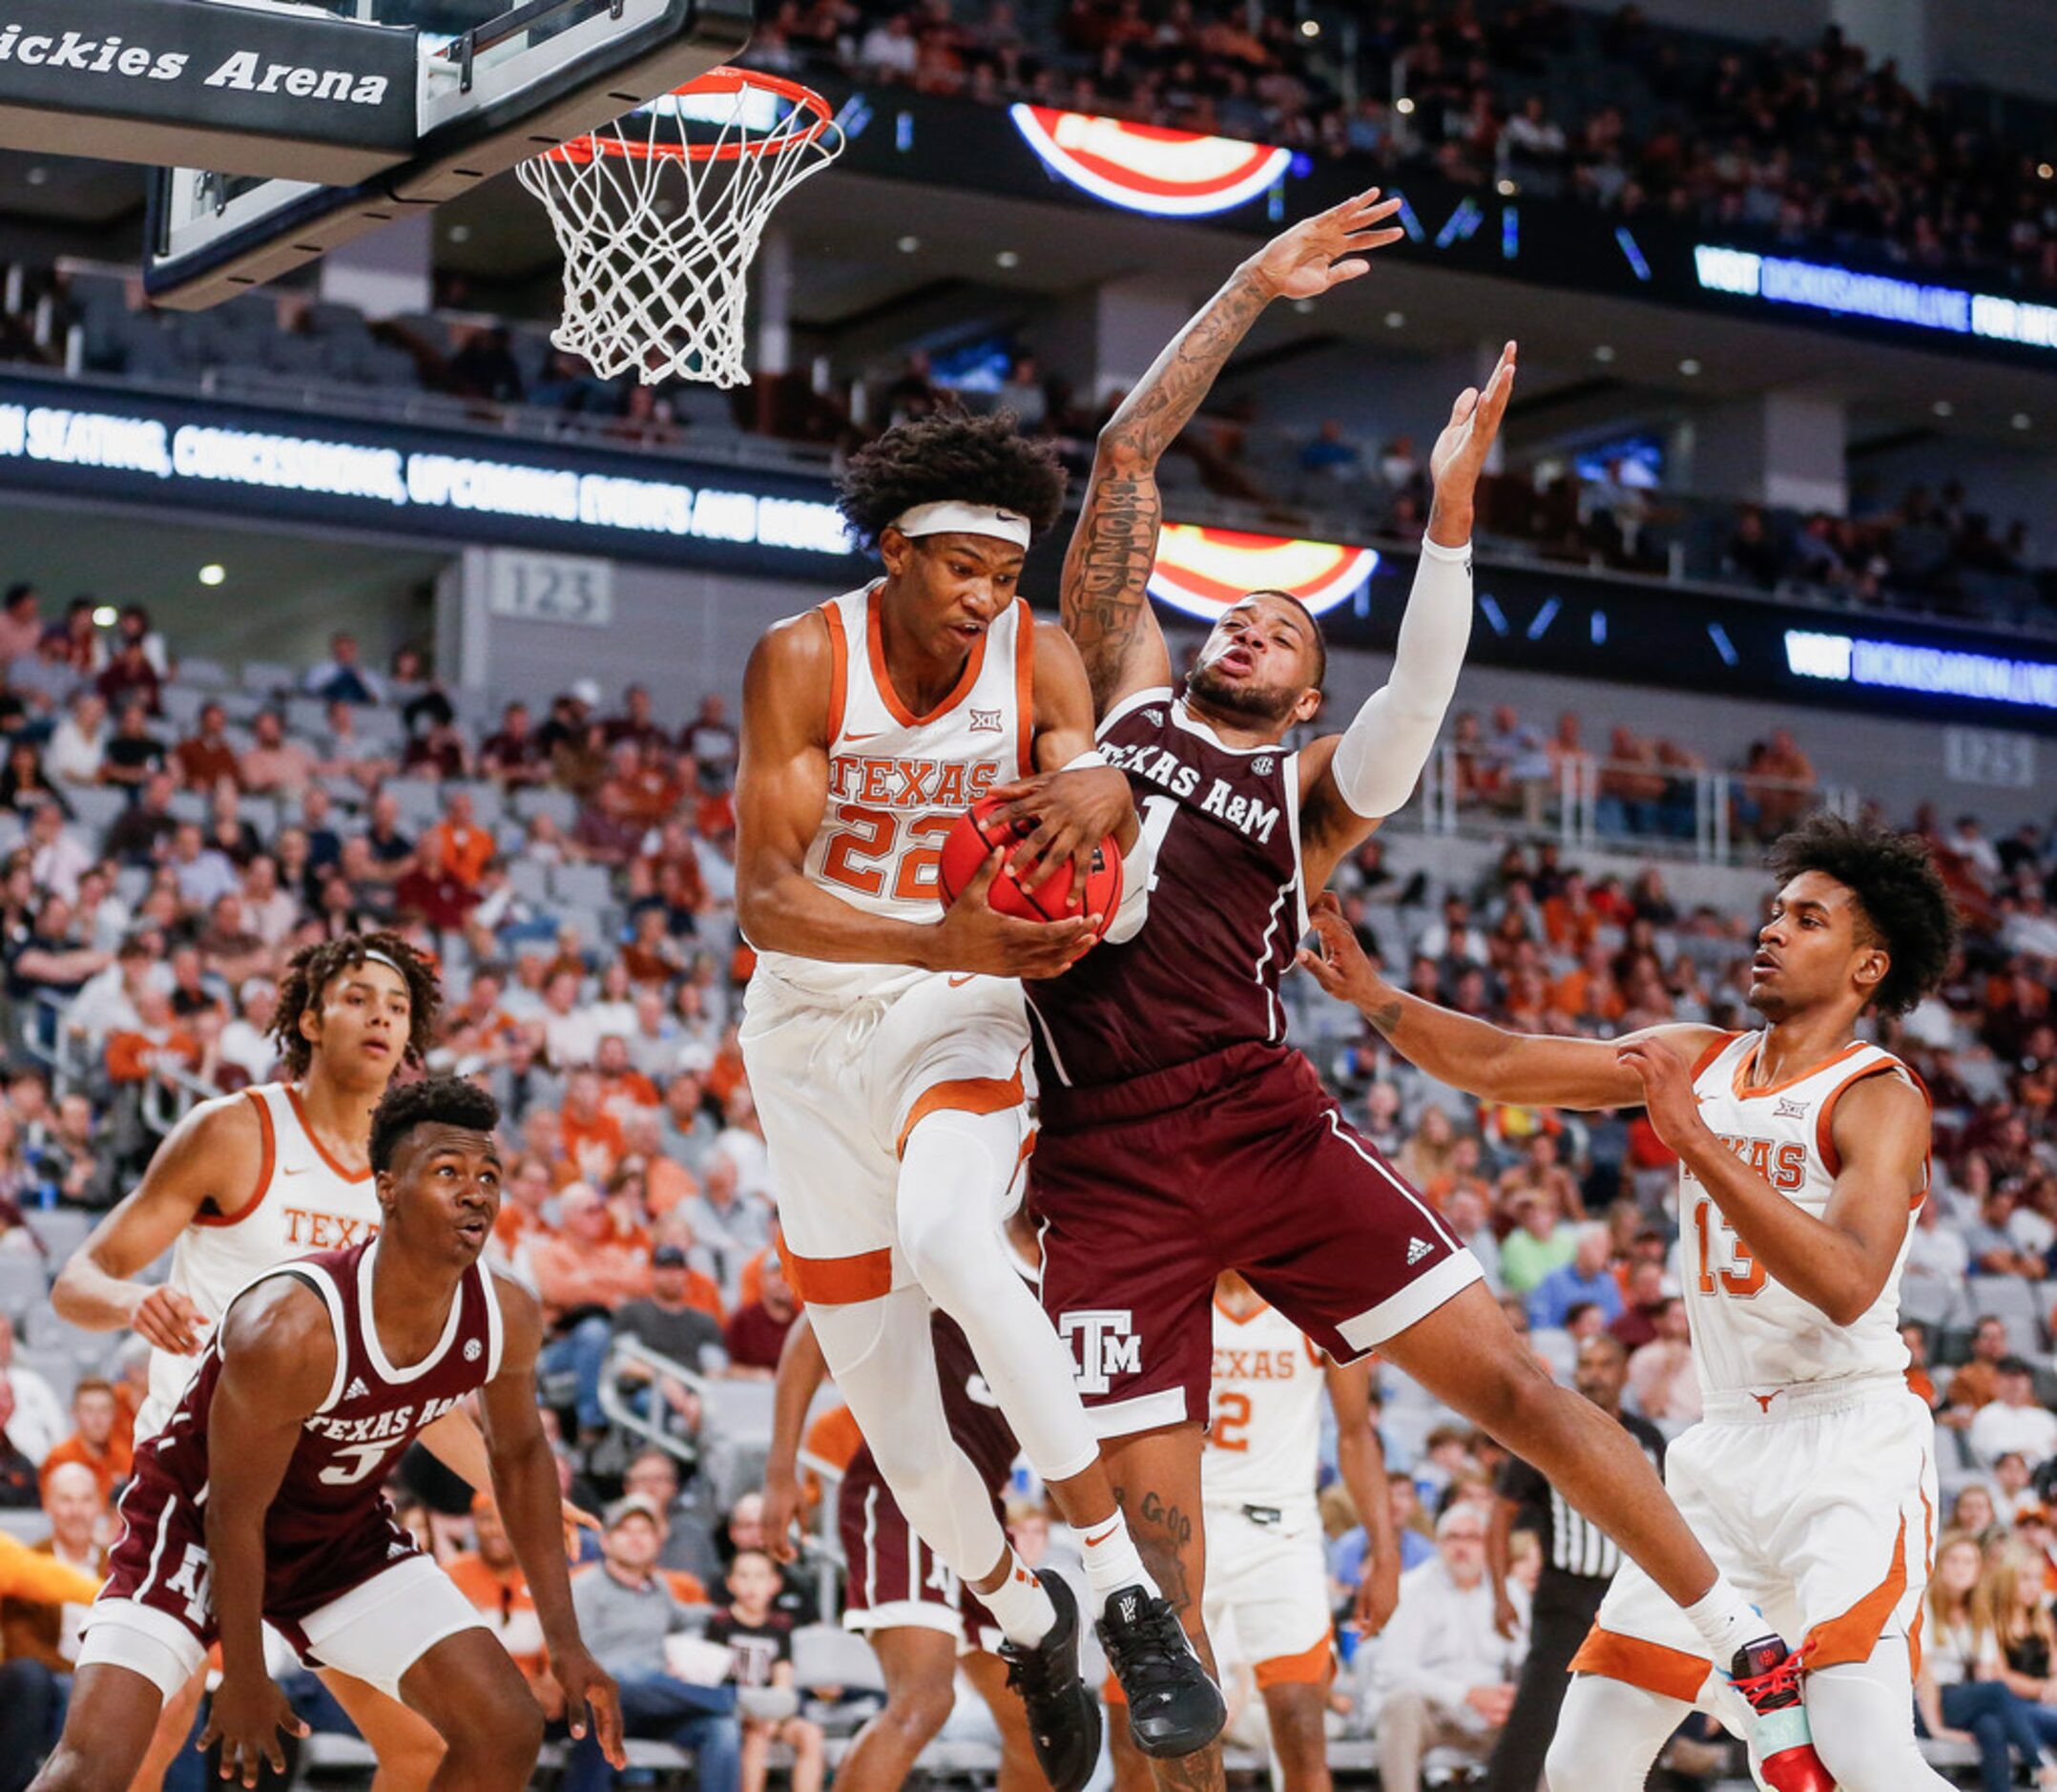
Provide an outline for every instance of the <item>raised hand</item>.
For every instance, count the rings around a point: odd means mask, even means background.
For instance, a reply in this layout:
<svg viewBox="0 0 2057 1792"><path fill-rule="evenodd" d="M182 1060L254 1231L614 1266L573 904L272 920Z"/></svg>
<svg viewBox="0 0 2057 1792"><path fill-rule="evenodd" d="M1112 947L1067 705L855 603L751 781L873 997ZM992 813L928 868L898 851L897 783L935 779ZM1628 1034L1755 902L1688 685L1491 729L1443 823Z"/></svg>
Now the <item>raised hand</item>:
<svg viewBox="0 0 2057 1792"><path fill-rule="evenodd" d="M1292 299L1314 298L1369 271L1368 254L1398 240L1405 233L1399 227L1380 227L1401 208L1399 198L1381 200L1380 190L1376 187L1298 223L1271 241L1251 265L1258 281L1273 296Z"/></svg>
<svg viewBox="0 0 2057 1792"><path fill-rule="evenodd" d="M1517 344L1511 340L1505 344L1495 367L1484 389L1467 386L1455 401L1449 420L1430 451L1430 471L1438 501L1454 500L1468 505L1506 409L1516 370Z"/></svg>

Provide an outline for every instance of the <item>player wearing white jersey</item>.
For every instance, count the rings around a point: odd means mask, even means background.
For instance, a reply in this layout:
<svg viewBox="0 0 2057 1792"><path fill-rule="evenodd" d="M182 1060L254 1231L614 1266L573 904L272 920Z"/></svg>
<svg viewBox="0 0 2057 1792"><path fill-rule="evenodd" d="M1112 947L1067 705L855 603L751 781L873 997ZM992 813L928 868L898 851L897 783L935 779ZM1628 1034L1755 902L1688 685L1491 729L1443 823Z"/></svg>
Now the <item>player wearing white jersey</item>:
<svg viewBox="0 0 2057 1792"><path fill-rule="evenodd" d="M758 958L739 1039L771 1157L791 1276L824 1356L893 1493L917 1532L992 1611L1028 1709L1040 1762L1057 1792L1075 1792L1098 1755L1098 1706L1078 1678L1075 1603L1061 1582L1041 1583L1019 1562L993 1513L990 1493L946 1427L929 1333L931 1302L955 1319L1030 1461L1084 1544L1088 1585L1143 1748L1184 1754L1218 1732L1223 1707L1133 1548L1074 1387L1070 1355L1015 1271L1002 1234L1032 1142L1028 1030L1017 977L1060 971L1104 933L1123 939L1142 924L1149 857L1125 780L1093 751L1091 698L1077 653L1060 628L1036 623L1016 591L1031 536L1061 514L1064 474L1046 447L1020 437L1011 419L945 416L893 429L854 458L842 486L844 514L884 563L883 577L768 631L747 665L738 782L738 912ZM988 902L998 852L946 911L936 900L941 845L967 803L997 789L1034 825L1005 871L1032 886L1057 859L1070 859L1077 889L1093 849L1112 832L1123 847L1125 895L1119 912L1036 924L1001 915Z"/></svg>
<svg viewBox="0 0 2057 1792"><path fill-rule="evenodd" d="M1769 1675L1746 1656L1719 1663L1634 1564L1624 1564L1579 1655L1547 1767L1555 1792L1631 1792L1686 1712L1697 1703L1722 1716L1727 1681L1751 1689L1756 1709L1799 1713L1799 1672L1814 1737L1756 1763L1772 1787L1888 1792L1946 1785L1922 1760L1913 1738L1911 1692L1920 1602L1934 1536L1936 1489L1930 1415L1903 1383L1907 1358L1896 1329L1900 1276L1926 1186L1931 1120L1925 1092L1897 1057L1854 1036L1860 1015L1904 1013L1940 981L1953 948L1953 906L1922 842L1821 813L1780 840L1770 860L1780 881L1750 970L1749 998L1769 1025L1745 1035L1701 1026L1659 1026L1612 1043L1510 1034L1404 994L1375 976L1331 902L1318 918L1322 951L1302 957L1326 989L1357 1004L1399 1052L1434 1075L1493 1101L1582 1108L1642 1106L1678 1158L1684 1280L1706 1418L1671 1445L1666 1485L1719 1566L1800 1648Z"/></svg>
<svg viewBox="0 0 2057 1792"><path fill-rule="evenodd" d="M138 1187L105 1218L64 1266L52 1289L53 1306L70 1323L94 1330L133 1329L153 1346L150 1396L137 1420L139 1443L175 1408L228 1301L258 1275L310 1251L351 1246L376 1234L380 1212L368 1159L370 1115L402 1062L419 1063L432 1039L439 991L432 968L395 934L376 933L330 940L297 952L281 988L274 1028L287 1079L199 1104L185 1116L156 1153ZM322 1677L380 1756L376 1792L411 1792L429 1783L445 1750L425 1720L359 1680L326 1671ZM473 1487L489 1485L485 1444L468 1417L456 1412L425 1430L421 1441ZM170 1700L138 1787L154 1786L187 1732L201 1687L197 1678L184 1699ZM169 1248L172 1271L160 1285L137 1280Z"/></svg>
<svg viewBox="0 0 2057 1792"><path fill-rule="evenodd" d="M1263 1699L1284 1792L1325 1792L1330 1784L1323 1719L1334 1657L1324 1539L1316 1499L1324 1394L1336 1417L1339 1475L1365 1523L1370 1547L1355 1615L1363 1636L1377 1635L1398 1603L1399 1561L1382 1451L1370 1418L1373 1357L1339 1365L1236 1273L1228 1271L1217 1281L1213 1318L1212 1413L1202 1466L1202 1497L1210 1554L1202 1612L1210 1634L1231 1621Z"/></svg>

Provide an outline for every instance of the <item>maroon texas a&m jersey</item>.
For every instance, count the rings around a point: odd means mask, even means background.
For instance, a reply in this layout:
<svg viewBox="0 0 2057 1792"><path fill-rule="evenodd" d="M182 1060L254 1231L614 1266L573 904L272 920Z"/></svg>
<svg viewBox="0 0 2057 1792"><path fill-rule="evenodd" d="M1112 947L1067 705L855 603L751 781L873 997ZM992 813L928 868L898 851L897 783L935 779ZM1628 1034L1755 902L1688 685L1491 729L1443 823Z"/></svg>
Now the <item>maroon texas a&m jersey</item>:
<svg viewBox="0 0 2057 1792"><path fill-rule="evenodd" d="M1283 1043L1286 1024L1278 988L1308 923L1299 862L1299 770L1297 753L1270 744L1245 749L1226 745L1167 688L1134 694L1112 710L1099 728L1099 751L1129 776L1142 826L1156 844L1148 917L1138 935L1123 944L1101 943L1062 977L1025 983L1042 1089L1105 1086L1186 1063L1234 1045Z"/></svg>
<svg viewBox="0 0 2057 1792"><path fill-rule="evenodd" d="M378 1246L376 1240L349 1249L318 1253L284 1263L251 1283L289 1276L308 1285L325 1304L337 1343L336 1371L321 1407L306 1420L265 1519L265 1616L293 1637L296 1619L318 1610L418 1549L385 1499L383 1484L416 1435L490 1380L498 1371L504 1335L498 1300L483 1261L465 1271L438 1344L418 1364L396 1367L385 1359L372 1315L372 1273ZM126 1527L113 1552L104 1598L135 1600L166 1611L211 1643L214 1613L206 1592L203 1509L209 1483L208 1414L223 1367L220 1343L224 1322L165 1427L137 1451L135 1477L117 1508Z"/></svg>

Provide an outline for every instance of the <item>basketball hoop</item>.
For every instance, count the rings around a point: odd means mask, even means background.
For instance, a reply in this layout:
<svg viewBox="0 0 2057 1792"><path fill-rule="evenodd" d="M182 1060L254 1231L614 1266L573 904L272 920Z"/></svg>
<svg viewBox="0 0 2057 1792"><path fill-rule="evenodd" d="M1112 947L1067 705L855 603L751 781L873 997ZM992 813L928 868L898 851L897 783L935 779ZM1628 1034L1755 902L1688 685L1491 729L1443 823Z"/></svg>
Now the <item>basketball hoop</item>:
<svg viewBox="0 0 2057 1792"><path fill-rule="evenodd" d="M730 387L749 381L744 356L748 273L769 215L788 191L836 159L845 140L822 97L800 84L770 74L725 67L518 166L518 177L548 210L565 260L563 320L551 338L559 348L580 355L604 378L634 370L645 385L676 377Z"/></svg>

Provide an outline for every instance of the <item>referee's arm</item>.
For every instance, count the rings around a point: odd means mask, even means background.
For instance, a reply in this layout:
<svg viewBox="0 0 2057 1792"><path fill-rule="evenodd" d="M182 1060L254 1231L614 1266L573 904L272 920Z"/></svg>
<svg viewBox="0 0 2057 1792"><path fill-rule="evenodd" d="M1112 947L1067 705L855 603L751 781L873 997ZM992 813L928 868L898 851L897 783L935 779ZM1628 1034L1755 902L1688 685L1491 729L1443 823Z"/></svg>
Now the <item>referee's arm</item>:
<svg viewBox="0 0 2057 1792"><path fill-rule="evenodd" d="M1520 1625L1520 1616L1507 1590L1511 1567L1511 1535L1524 1508L1517 1502L1503 1495L1495 1495L1486 1536L1486 1561L1493 1593L1495 1628L1502 1636L1512 1640Z"/></svg>

